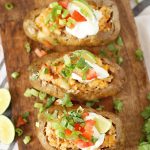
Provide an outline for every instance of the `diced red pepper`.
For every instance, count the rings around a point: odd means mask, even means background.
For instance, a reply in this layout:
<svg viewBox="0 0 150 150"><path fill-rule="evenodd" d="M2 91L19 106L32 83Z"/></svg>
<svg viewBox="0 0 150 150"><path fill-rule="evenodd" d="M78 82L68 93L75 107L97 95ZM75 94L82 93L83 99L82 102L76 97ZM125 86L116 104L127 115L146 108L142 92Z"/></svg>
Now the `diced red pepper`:
<svg viewBox="0 0 150 150"><path fill-rule="evenodd" d="M84 112L82 115L83 118L87 117L88 115L89 117L89 113L88 112Z"/></svg>
<svg viewBox="0 0 150 150"><path fill-rule="evenodd" d="M27 122L25 119L24 120L22 116L19 116L17 120L16 127L19 127L25 125Z"/></svg>
<svg viewBox="0 0 150 150"><path fill-rule="evenodd" d="M37 47L35 50L36 55L41 58L42 57L48 54L47 53L47 52L43 50L39 50Z"/></svg>
<svg viewBox="0 0 150 150"><path fill-rule="evenodd" d="M82 134L84 131L84 127L83 127L78 123L77 122L74 126L74 127L76 131L80 131Z"/></svg>
<svg viewBox="0 0 150 150"><path fill-rule="evenodd" d="M78 11L75 10L72 14L72 18L76 20L78 22L82 22L87 21L85 17L81 15Z"/></svg>
<svg viewBox="0 0 150 150"><path fill-rule="evenodd" d="M83 149L81 148L86 148L91 146L94 145L93 143L89 141L90 142L86 142L82 140L77 140L76 143L78 148Z"/></svg>
<svg viewBox="0 0 150 150"><path fill-rule="evenodd" d="M89 71L87 73L87 80L91 80L97 78L97 74L94 69L89 69Z"/></svg>
<svg viewBox="0 0 150 150"><path fill-rule="evenodd" d="M89 140L93 139L92 138L92 134L94 133L91 132L92 130L88 131L84 131L86 132L82 133L82 136Z"/></svg>
<svg viewBox="0 0 150 150"><path fill-rule="evenodd" d="M72 131L68 129L66 129L65 132L66 135L71 135L72 133Z"/></svg>
<svg viewBox="0 0 150 150"><path fill-rule="evenodd" d="M63 8L67 8L69 3L69 0L61 0L58 2Z"/></svg>

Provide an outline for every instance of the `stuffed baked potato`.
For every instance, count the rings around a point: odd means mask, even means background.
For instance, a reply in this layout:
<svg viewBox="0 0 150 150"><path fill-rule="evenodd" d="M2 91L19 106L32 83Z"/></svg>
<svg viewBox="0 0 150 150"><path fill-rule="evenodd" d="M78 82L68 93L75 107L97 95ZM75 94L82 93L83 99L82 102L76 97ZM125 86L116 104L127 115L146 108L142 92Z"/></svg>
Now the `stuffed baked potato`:
<svg viewBox="0 0 150 150"><path fill-rule="evenodd" d="M84 50L77 50L77 51L65 53L66 54L60 53L52 53L40 59L32 64L29 68L29 79L31 84L34 88L47 93L58 98L63 98L65 93L69 93L73 99L77 99L88 101L102 98L115 95L116 93L120 91L125 81L125 74L123 70L119 65L115 64L104 58L101 58L88 51Z"/></svg>
<svg viewBox="0 0 150 150"><path fill-rule="evenodd" d="M34 40L44 44L45 45L54 45L58 44L62 45L81 46L96 46L108 43L116 38L120 32L120 28L119 15L117 7L114 1L110 0L59 0L61 1L56 0L56 1L51 3L47 8L39 9L34 10L27 15L24 21L23 26L25 32L27 36Z"/></svg>
<svg viewBox="0 0 150 150"><path fill-rule="evenodd" d="M46 112L39 114L38 119L39 126L37 129L37 135L41 143L46 150L77 150L81 149L82 150L91 150L95 149L104 150L123 150L124 144L124 135L122 123L120 119L115 115L109 112L99 111L99 112L94 110L90 108L75 107L63 109L65 108L58 106L53 106Z"/></svg>

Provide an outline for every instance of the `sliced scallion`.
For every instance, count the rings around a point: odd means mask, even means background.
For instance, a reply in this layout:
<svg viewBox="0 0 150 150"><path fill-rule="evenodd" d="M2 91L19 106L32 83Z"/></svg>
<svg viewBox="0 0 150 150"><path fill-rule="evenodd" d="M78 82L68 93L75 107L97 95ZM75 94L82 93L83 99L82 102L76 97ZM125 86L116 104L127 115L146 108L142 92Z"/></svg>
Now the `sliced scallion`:
<svg viewBox="0 0 150 150"><path fill-rule="evenodd" d="M9 2L8 3L4 3L6 4L4 5L6 10L12 10L14 8L14 4Z"/></svg>
<svg viewBox="0 0 150 150"><path fill-rule="evenodd" d="M39 98L40 100L44 100L47 96L48 95L44 92L41 92L40 90L39 94Z"/></svg>
<svg viewBox="0 0 150 150"><path fill-rule="evenodd" d="M24 45L25 48L28 54L31 50L31 47L29 42L26 42Z"/></svg>
<svg viewBox="0 0 150 150"><path fill-rule="evenodd" d="M23 134L23 130L20 128L16 128L15 131L17 134L17 136L21 136Z"/></svg>
<svg viewBox="0 0 150 150"><path fill-rule="evenodd" d="M28 144L31 140L31 137L29 136L25 136L25 138L23 140L24 144Z"/></svg>
<svg viewBox="0 0 150 150"><path fill-rule="evenodd" d="M17 79L20 75L20 73L18 72L13 72L11 75L12 78Z"/></svg>

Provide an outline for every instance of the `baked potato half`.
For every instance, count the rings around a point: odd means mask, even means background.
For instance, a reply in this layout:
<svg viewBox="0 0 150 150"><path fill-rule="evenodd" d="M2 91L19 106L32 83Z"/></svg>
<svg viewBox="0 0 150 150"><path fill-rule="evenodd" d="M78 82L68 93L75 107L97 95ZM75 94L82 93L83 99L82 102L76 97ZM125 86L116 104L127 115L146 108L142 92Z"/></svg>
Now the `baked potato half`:
<svg viewBox="0 0 150 150"><path fill-rule="evenodd" d="M105 44L116 39L120 31L120 26L118 9L115 2L111 0L59 0L61 1L56 0L55 2L51 2L47 8L38 9L34 10L28 14L24 20L23 27L25 32L28 37L45 45L54 45L61 44L59 45L80 46L97 46Z"/></svg>
<svg viewBox="0 0 150 150"><path fill-rule="evenodd" d="M110 150L122 150L124 146L124 133L122 123L120 119L115 115L109 112L101 111L97 111L93 109L89 108L76 107L68 108L64 109L63 107L59 106L53 106L46 112L39 114L38 118L39 126L37 129L37 135L42 146L47 150L80 150L78 149L85 150L89 149Z"/></svg>
<svg viewBox="0 0 150 150"><path fill-rule="evenodd" d="M77 50L73 52L63 53L52 53L38 60L32 64L29 68L29 79L31 84L34 88L47 93L55 97L59 98L63 98L66 93L70 94L72 98L78 100L78 99L82 100L89 101L106 97L114 95L121 90L125 81L125 74L123 70L119 65L115 64L104 58L101 58L88 51L84 50Z"/></svg>

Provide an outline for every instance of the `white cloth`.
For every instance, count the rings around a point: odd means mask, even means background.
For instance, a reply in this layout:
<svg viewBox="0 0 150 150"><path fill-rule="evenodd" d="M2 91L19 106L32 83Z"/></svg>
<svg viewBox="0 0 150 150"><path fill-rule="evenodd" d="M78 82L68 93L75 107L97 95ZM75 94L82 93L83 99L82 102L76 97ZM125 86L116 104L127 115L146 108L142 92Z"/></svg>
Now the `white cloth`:
<svg viewBox="0 0 150 150"><path fill-rule="evenodd" d="M150 65L148 61L149 61L150 57L150 6L149 6L138 16L135 19L138 31L138 33L141 44L142 49L144 53L145 58L145 62L148 74L150 80ZM4 61L3 49L1 43L1 38L0 41L0 87L1 89L3 84L3 87L8 88L8 82L3 82L7 75L6 70L6 69L3 59ZM0 144L0 150L12 150L10 146L9 148L9 145L4 145ZM135 0L131 0L131 6L132 8L136 5ZM14 147L13 145L13 150L18 150L18 147L16 142ZM143 0L139 0L139 2L141 1Z"/></svg>

